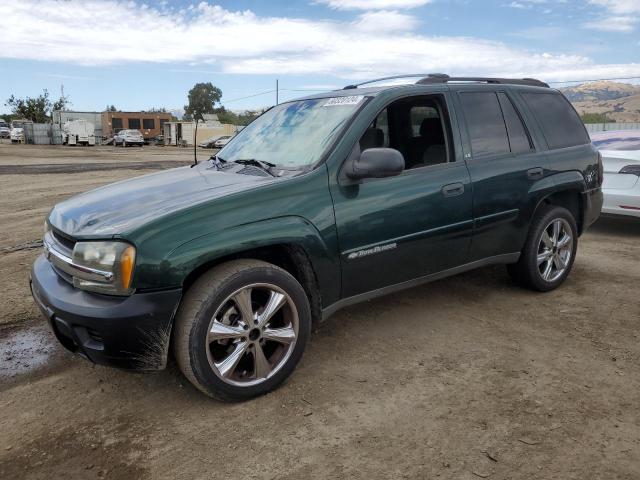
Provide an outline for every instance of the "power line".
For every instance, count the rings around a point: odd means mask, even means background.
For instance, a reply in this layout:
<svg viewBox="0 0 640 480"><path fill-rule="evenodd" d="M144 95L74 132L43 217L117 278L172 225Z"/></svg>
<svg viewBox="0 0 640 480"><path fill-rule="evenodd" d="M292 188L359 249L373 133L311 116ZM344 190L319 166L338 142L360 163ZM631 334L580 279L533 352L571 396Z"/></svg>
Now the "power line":
<svg viewBox="0 0 640 480"><path fill-rule="evenodd" d="M273 89L271 90L265 91L258 93L237 98L229 100L226 100L222 103L229 103L254 97L264 95L275 92L277 90Z"/></svg>
<svg viewBox="0 0 640 480"><path fill-rule="evenodd" d="M628 77L613 77L609 78L587 79L556 81L548 81L547 84L563 84L578 83L602 81L627 80L640 80L640 76L630 76ZM269 90L253 94L224 101L223 103L225 104L269 94L276 92L276 89ZM293 88L279 88L279 91L298 92L324 92L330 89L315 89Z"/></svg>

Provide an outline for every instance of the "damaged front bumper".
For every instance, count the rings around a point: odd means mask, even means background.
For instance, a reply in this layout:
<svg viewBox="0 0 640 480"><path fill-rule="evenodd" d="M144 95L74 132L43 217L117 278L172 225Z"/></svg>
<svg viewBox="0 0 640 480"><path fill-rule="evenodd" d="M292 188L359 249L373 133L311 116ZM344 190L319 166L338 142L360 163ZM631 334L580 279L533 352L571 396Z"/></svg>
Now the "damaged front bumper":
<svg viewBox="0 0 640 480"><path fill-rule="evenodd" d="M135 294L128 297L119 297L96 294L76 289L57 274L44 256L40 256L33 265L30 280L32 295L50 324L57 338L65 348L86 358L94 363L132 370L162 370L166 365L172 321L181 297L181 289Z"/></svg>

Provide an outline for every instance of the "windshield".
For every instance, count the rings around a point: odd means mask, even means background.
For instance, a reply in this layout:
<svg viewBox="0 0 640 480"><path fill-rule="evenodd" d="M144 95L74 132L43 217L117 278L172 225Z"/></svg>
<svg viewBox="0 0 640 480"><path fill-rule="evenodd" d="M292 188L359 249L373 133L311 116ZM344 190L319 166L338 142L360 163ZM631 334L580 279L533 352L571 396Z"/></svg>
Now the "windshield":
<svg viewBox="0 0 640 480"><path fill-rule="evenodd" d="M219 152L219 157L227 161L253 159L272 163L279 167L300 169L311 166L319 160L326 149L363 102L364 96L339 97L315 99L290 102L273 107L246 127Z"/></svg>

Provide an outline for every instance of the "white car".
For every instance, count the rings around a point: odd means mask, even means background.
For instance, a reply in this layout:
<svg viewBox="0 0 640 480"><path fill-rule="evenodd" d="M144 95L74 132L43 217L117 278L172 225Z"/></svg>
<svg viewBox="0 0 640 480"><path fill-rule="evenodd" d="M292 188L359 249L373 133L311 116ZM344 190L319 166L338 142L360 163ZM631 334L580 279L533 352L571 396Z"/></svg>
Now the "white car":
<svg viewBox="0 0 640 480"><path fill-rule="evenodd" d="M10 130L8 127L4 126L0 126L0 138L10 138Z"/></svg>
<svg viewBox="0 0 640 480"><path fill-rule="evenodd" d="M132 129L126 129L118 132L114 137L114 145L120 145L125 147L131 145L144 146L144 139L142 135L138 130Z"/></svg>
<svg viewBox="0 0 640 480"><path fill-rule="evenodd" d="M233 137L231 136L220 136L214 143L214 148L221 148L225 146Z"/></svg>
<svg viewBox="0 0 640 480"><path fill-rule="evenodd" d="M592 142L599 150L603 158L604 178L602 187L604 199L602 213L640 217L640 131L620 131L591 133Z"/></svg>
<svg viewBox="0 0 640 480"><path fill-rule="evenodd" d="M10 138L12 143L24 142L25 140L24 129L22 128L16 127L11 129L10 134Z"/></svg>

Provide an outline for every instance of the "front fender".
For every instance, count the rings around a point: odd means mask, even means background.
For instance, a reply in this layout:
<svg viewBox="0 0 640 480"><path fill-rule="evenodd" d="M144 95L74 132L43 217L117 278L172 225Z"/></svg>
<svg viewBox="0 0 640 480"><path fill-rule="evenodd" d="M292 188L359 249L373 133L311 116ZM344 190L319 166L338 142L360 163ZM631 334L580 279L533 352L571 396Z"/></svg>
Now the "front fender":
<svg viewBox="0 0 640 480"><path fill-rule="evenodd" d="M303 217L295 216L286 216L239 225L219 232L210 233L191 240L182 244L168 253L161 263L166 266L162 274L164 284L182 285L186 277L197 268L224 257L263 247L278 245L294 245L303 249L309 257L317 277L322 298L327 300L336 299L340 291L340 273L336 245L329 246L315 226Z"/></svg>

